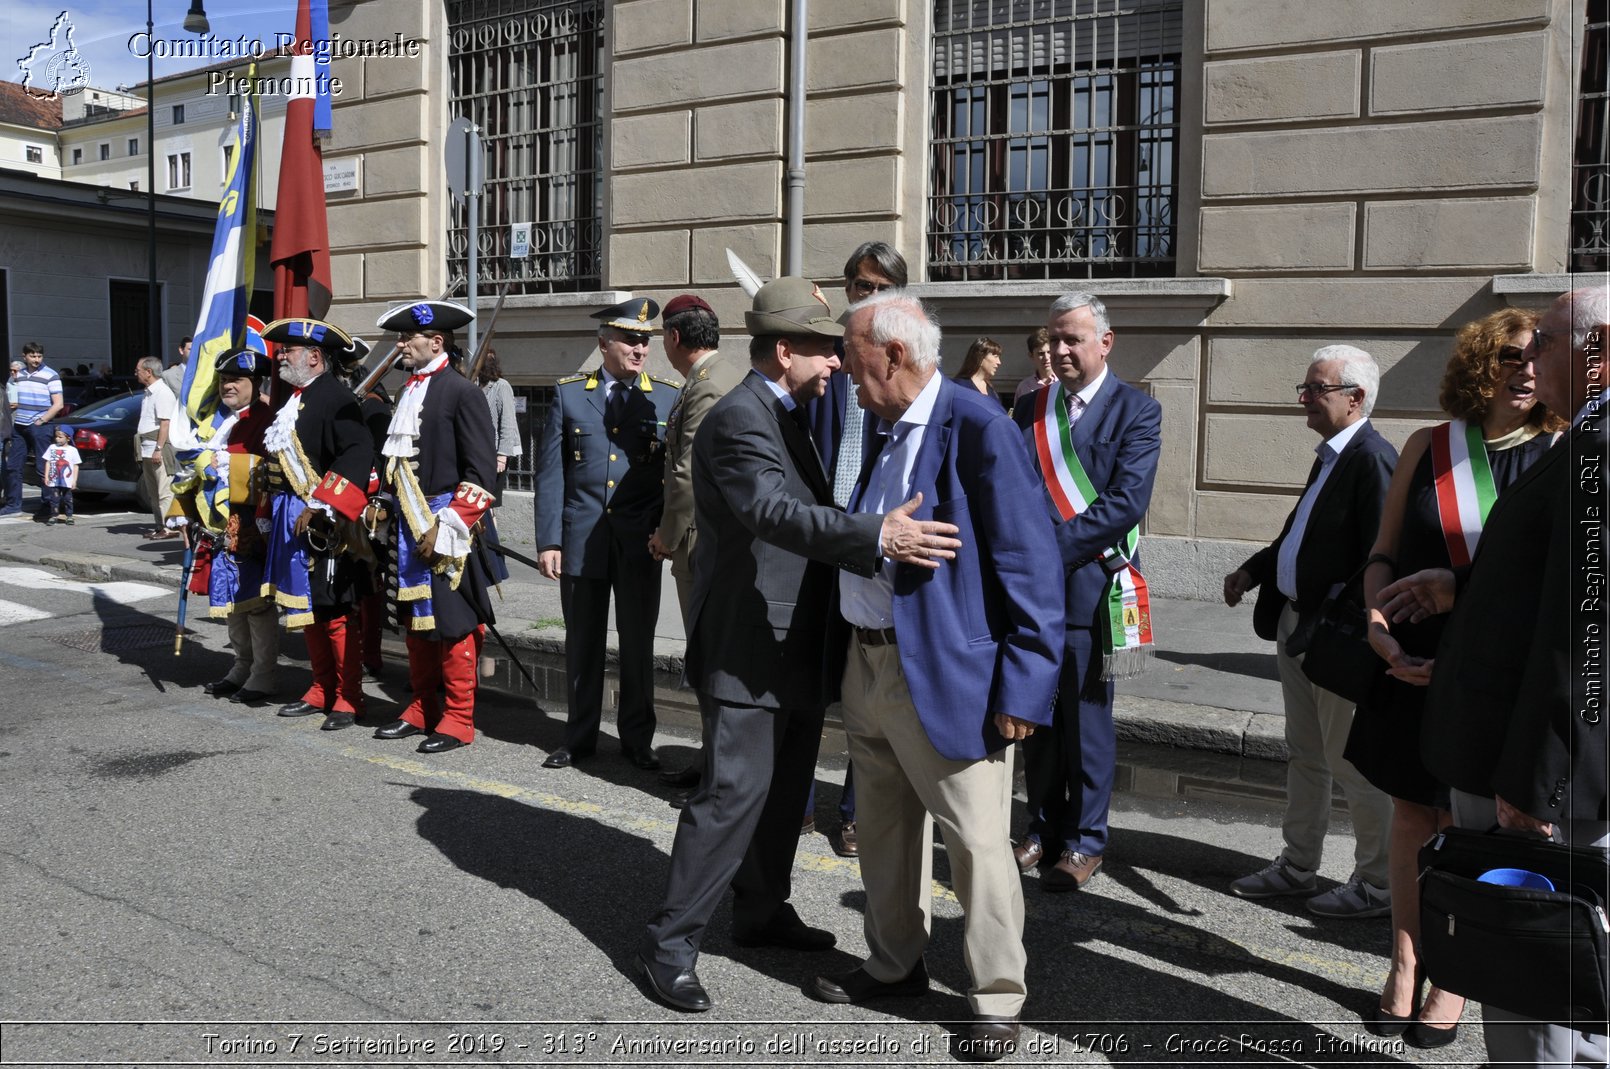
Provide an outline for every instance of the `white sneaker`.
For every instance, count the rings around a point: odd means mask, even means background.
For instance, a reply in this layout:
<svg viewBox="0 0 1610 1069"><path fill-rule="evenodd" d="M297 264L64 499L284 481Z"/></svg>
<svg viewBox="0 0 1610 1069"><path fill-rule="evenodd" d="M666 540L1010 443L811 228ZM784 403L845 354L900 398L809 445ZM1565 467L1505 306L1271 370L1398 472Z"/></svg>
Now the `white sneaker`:
<svg viewBox="0 0 1610 1069"><path fill-rule="evenodd" d="M1309 899L1306 905L1310 912L1327 917L1350 919L1374 918L1390 914L1391 907L1389 891L1369 883L1355 873L1346 883Z"/></svg>
<svg viewBox="0 0 1610 1069"><path fill-rule="evenodd" d="M1261 899L1291 895L1306 895L1314 893L1317 886L1315 872L1304 870L1294 865L1282 856L1260 871L1235 880L1230 885L1231 891L1238 896L1249 899Z"/></svg>

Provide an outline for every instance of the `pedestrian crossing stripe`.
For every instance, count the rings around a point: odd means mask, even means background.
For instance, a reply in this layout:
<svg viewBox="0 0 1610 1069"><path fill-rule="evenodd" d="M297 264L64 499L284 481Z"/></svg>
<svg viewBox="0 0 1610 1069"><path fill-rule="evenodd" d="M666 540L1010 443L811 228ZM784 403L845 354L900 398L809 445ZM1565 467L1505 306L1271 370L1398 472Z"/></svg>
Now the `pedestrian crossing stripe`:
<svg viewBox="0 0 1610 1069"><path fill-rule="evenodd" d="M62 578L46 570L21 566L0 566L0 584L39 590L87 594L98 599L122 605L130 604L162 596L177 596L174 590L152 584L125 581L85 582ZM41 612L35 619L51 615Z"/></svg>
<svg viewBox="0 0 1610 1069"><path fill-rule="evenodd" d="M50 617L52 613L14 602L4 600L0 600L0 627L5 627L17 624L31 622Z"/></svg>

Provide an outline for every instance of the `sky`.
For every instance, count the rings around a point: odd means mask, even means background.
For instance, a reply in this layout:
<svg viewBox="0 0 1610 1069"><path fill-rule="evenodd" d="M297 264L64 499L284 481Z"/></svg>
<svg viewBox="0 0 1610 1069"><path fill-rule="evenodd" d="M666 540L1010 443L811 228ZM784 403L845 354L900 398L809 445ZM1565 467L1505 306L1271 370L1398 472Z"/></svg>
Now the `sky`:
<svg viewBox="0 0 1610 1069"><path fill-rule="evenodd" d="M73 26L73 42L88 71L88 83L96 88L115 89L120 85L136 86L146 80L147 62L142 48L146 26L144 7L128 0L64 0L38 5L16 0L0 0L0 21L11 28L7 36L12 43L0 60L5 81L20 82L24 76L18 61L27 56L30 45L48 41L59 13L65 10ZM233 47L243 35L250 41L260 41L265 51L276 46L276 33L293 33L297 0L203 0L216 50L226 41ZM233 54L219 51L210 56L167 57L159 53L173 41L195 48L202 40L182 27L191 0L153 0L154 36L162 45L155 59L155 77L160 78L231 58ZM66 47L60 44L39 53L41 57Z"/></svg>

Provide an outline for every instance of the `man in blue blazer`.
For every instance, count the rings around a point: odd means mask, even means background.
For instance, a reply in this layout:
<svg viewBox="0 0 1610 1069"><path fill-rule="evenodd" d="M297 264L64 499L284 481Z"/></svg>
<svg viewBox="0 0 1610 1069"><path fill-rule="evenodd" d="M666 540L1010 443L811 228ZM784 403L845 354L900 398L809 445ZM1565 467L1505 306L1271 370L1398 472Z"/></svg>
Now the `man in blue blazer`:
<svg viewBox="0 0 1610 1069"><path fill-rule="evenodd" d="M1024 745L1030 823L1027 834L1013 849L1020 871L1045 868L1040 884L1045 891L1079 890L1099 871L1108 839L1108 816L1116 763L1112 675L1104 671L1105 651L1098 626L1109 585L1109 573L1102 557L1137 528L1149 505L1161 446L1161 409L1155 400L1122 382L1106 365L1114 337L1103 303L1088 293L1074 292L1057 299L1051 307L1048 326L1055 382L1013 411L1040 477L1041 499L1055 527L1057 553L1041 564L1041 579L1050 579L1058 568L1063 576L1067 609L1057 709L1052 728ZM1067 520L1057 506L1055 487L1059 468L1046 450L1060 447L1058 421L1047 405L1065 405L1069 440L1095 499ZM1043 427L1052 431L1050 440L1037 441Z"/></svg>
<svg viewBox="0 0 1610 1069"><path fill-rule="evenodd" d="M1044 565L1055 556L1055 541L1018 435L999 405L938 375L940 331L917 300L891 292L852 307L845 334L846 360L865 410L878 417L879 439L849 506L852 514L878 513L909 499L919 501L914 517L954 523L962 543L938 570L888 561L871 577L839 572L839 612L853 632L836 648L848 654L842 678L843 718L857 780L868 959L848 975L816 978L815 993L826 1001L858 1003L879 997L922 994L929 984L922 955L928 938L932 823L937 820L945 841L958 897L967 912L965 943L974 1023L961 1041L970 1057L994 1060L1014 1049L1026 990L1022 890L1008 845L1012 782L1009 744L1050 722L1060 659L1062 587L1044 582Z"/></svg>

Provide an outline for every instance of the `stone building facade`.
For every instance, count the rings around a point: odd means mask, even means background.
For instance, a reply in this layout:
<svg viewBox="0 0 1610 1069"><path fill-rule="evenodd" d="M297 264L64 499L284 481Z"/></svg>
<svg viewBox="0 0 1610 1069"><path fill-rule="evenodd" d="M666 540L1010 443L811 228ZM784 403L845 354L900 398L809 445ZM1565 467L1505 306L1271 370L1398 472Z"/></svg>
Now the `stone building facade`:
<svg viewBox="0 0 1610 1069"><path fill-rule="evenodd" d="M1315 348L1340 341L1368 348L1384 368L1376 424L1396 442L1435 413L1436 387L1454 329L1507 303L1539 306L1572 284L1572 270L1603 272L1604 0L1352 0L809 0L802 265L837 305L842 259L861 240L890 240L912 265L914 290L939 310L950 371L976 335L996 336L1009 354L999 387L1028 371L1021 344L1056 295L1078 287L1100 293L1113 314L1116 372L1159 398L1165 414L1163 464L1144 532L1154 583L1167 594L1214 597L1223 574L1279 529L1313 455L1293 389ZM356 160L360 189L329 197L338 318L362 330L388 302L463 288L464 213L444 188L441 141L451 116L468 112L487 130L481 301L510 280L496 345L514 382L539 388L596 360L586 311L627 296L699 291L735 329L747 303L726 265L728 247L765 276L785 269L792 3L782 0L418 0L349 5L337 1L331 27L350 39L407 36L423 44L418 61L383 57L337 61L344 88L326 158ZM533 223L533 254L512 260L509 223Z"/></svg>

